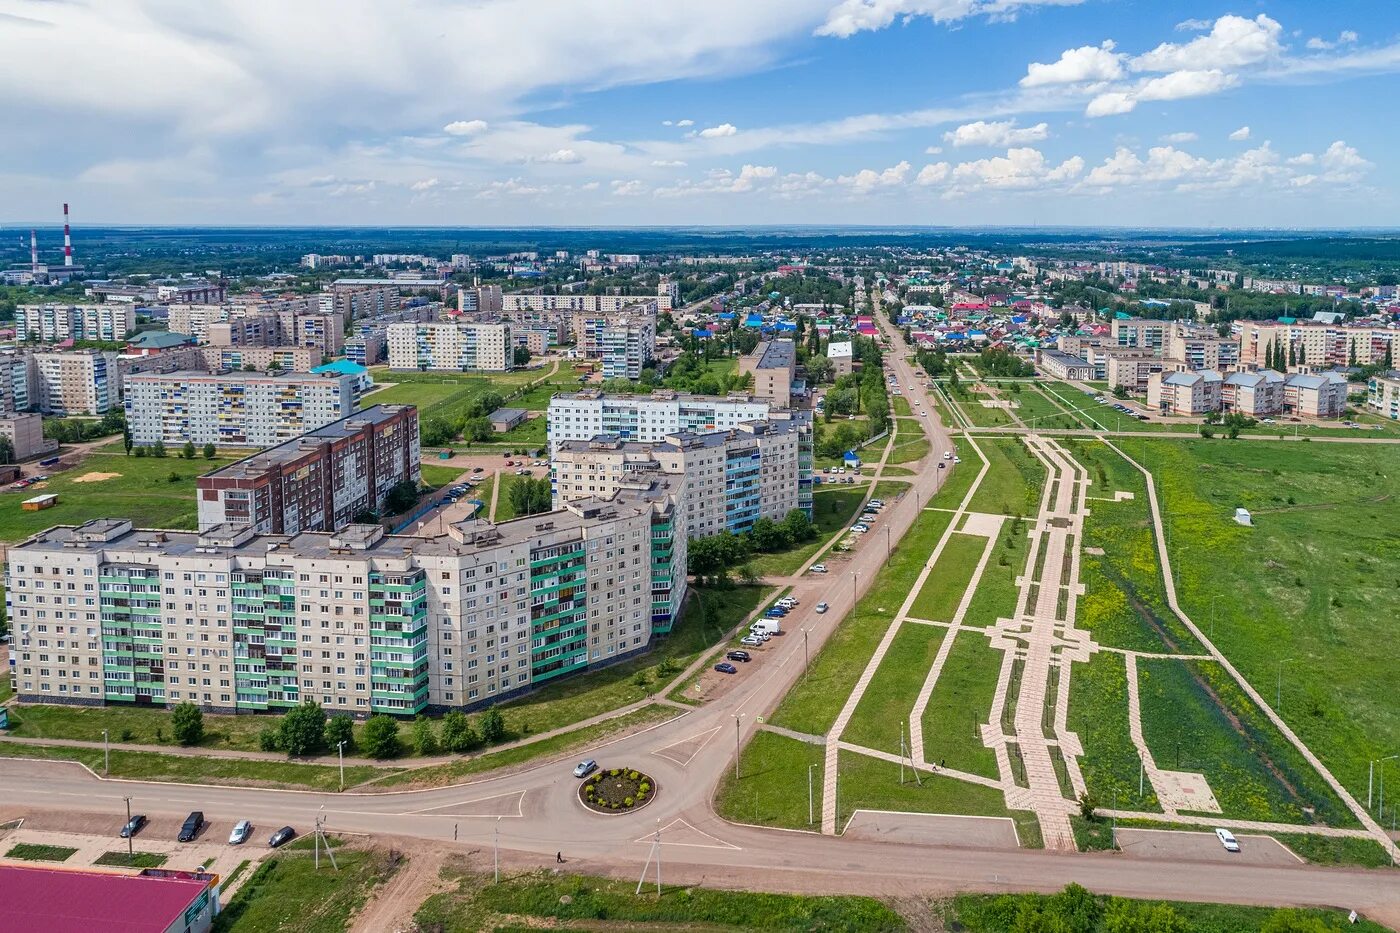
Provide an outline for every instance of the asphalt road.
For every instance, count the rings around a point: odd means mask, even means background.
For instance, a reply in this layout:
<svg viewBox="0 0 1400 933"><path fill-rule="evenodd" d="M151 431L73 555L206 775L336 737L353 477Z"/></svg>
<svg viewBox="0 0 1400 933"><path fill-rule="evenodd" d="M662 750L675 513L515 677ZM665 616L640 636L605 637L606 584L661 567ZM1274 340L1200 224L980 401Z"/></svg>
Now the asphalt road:
<svg viewBox="0 0 1400 933"><path fill-rule="evenodd" d="M1029 850L958 848L869 841L731 824L715 816L710 799L725 770L733 767L735 748L778 703L801 671L804 645L796 630L807 626L814 654L886 559L883 535L866 539L838 574L806 577L794 587L801 607L785 620L789 633L768 643L764 662L744 666L724 695L667 723L614 741L587 753L605 765L637 766L657 778L659 791L651 804L635 813L613 817L590 813L578 801L570 763L553 762L503 777L438 789L400 793L344 794L99 780L77 764L0 759L4 808L78 811L109 819L113 836L123 820L125 794L142 813L177 816L201 808L211 820L251 819L261 826L291 824L306 833L317 813L324 813L328 829L450 841L487 856L497 832L507 864L552 864L555 851L564 851L572 870L636 874L648 857L652 833L661 827L667 882L698 881L757 889L909 895L967 891L1055 890L1074 880L1093 890L1127 896L1264 904L1326 905L1353 908L1384 922L1400 924L1400 872L1132 857L1124 854L1071 854ZM950 469L936 470L931 459L908 493L881 515L896 537L904 533ZM918 383L902 355L898 334L889 333L896 349L888 356L904 390ZM952 440L926 405L923 418L937 456ZM832 608L822 616L812 610L822 600Z"/></svg>

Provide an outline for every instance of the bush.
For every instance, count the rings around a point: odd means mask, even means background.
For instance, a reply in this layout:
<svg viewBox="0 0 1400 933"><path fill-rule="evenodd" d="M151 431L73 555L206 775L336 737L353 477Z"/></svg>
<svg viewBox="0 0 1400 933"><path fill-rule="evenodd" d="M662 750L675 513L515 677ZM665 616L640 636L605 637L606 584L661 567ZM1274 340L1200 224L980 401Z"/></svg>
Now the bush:
<svg viewBox="0 0 1400 933"><path fill-rule="evenodd" d="M258 733L259 748L265 752L280 751L280 731L275 726L266 726Z"/></svg>
<svg viewBox="0 0 1400 933"><path fill-rule="evenodd" d="M415 720L412 731L412 743L415 751L422 756L432 755L437 751L438 747L437 737L431 720L420 714Z"/></svg>
<svg viewBox="0 0 1400 933"><path fill-rule="evenodd" d="M624 806L629 808L633 806L635 802L633 797L629 796L624 799L623 803L623 807Z"/></svg>
<svg viewBox="0 0 1400 933"><path fill-rule="evenodd" d="M466 715L459 711L452 711L445 715L442 722L441 735L441 746L447 751L453 753L461 753L469 750L478 744L479 740Z"/></svg>
<svg viewBox="0 0 1400 933"><path fill-rule="evenodd" d="M280 726L280 746L290 756L299 756L318 752L325 747L326 714L321 706L313 701L308 700L284 714Z"/></svg>
<svg viewBox="0 0 1400 933"><path fill-rule="evenodd" d="M399 724L393 717L381 713L373 716L368 720L362 732L362 740L364 751L371 757L378 759L396 758L401 752L401 746L399 738Z"/></svg>
<svg viewBox="0 0 1400 933"><path fill-rule="evenodd" d="M482 740L488 744L498 744L506 739L506 728L503 716L499 711L493 707L484 712L480 721L480 732Z"/></svg>
<svg viewBox="0 0 1400 933"><path fill-rule="evenodd" d="M347 751L354 748L354 742L353 719L347 714L342 713L331 717L327 722L324 733L325 742L328 748L336 748L342 741Z"/></svg>
<svg viewBox="0 0 1400 933"><path fill-rule="evenodd" d="M201 709L195 704L191 702L183 702L176 705L172 711L172 730L175 738L181 745L188 746L198 745L204 737L203 715Z"/></svg>

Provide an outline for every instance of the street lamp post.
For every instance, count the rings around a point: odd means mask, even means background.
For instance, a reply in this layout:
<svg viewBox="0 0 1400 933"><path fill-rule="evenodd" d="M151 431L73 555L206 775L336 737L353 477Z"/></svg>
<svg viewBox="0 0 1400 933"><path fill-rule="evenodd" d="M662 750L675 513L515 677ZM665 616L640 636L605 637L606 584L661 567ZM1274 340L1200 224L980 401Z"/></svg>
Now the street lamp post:
<svg viewBox="0 0 1400 933"><path fill-rule="evenodd" d="M109 766L110 762L109 753L109 734L108 730L102 730L104 749L104 777L109 776Z"/></svg>
<svg viewBox="0 0 1400 933"><path fill-rule="evenodd" d="M495 883L499 884L499 830L501 817L498 815L495 825L495 829L493 841L493 855Z"/></svg>
<svg viewBox="0 0 1400 933"><path fill-rule="evenodd" d="M737 782L740 778L740 733L743 714L732 714L736 725L736 746L735 769L735 778Z"/></svg>
<svg viewBox="0 0 1400 933"><path fill-rule="evenodd" d="M803 637L804 661L803 674L804 682L807 676L809 662L808 643L808 628L804 627L801 630Z"/></svg>
<svg viewBox="0 0 1400 933"><path fill-rule="evenodd" d="M853 610L857 599L857 590L859 571L854 569L852 572L852 594Z"/></svg>
<svg viewBox="0 0 1400 933"><path fill-rule="evenodd" d="M337 743L339 762L339 777L340 791L343 792L344 788L344 769L343 752L346 741L342 740Z"/></svg>
<svg viewBox="0 0 1400 933"><path fill-rule="evenodd" d="M129 863L134 861L133 833L129 832L127 834ZM131 816L131 796L124 796L124 800L126 805L127 821L128 828L130 826Z"/></svg>

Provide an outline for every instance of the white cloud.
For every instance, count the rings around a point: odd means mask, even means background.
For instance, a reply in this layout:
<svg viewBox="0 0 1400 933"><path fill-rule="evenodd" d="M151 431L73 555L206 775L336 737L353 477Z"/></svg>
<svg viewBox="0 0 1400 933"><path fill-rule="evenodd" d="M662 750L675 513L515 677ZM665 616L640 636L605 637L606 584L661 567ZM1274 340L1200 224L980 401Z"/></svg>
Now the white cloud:
<svg viewBox="0 0 1400 933"><path fill-rule="evenodd" d="M1246 125L1239 128L1227 135L1230 141L1244 141L1249 139L1251 135L1251 128Z"/></svg>
<svg viewBox="0 0 1400 933"><path fill-rule="evenodd" d="M1023 88L1115 80L1124 75L1123 63L1127 55L1113 51L1116 44L1109 39L1098 46L1085 46L1064 51L1056 62L1047 64L1035 62L1029 64L1027 74L1019 82Z"/></svg>
<svg viewBox="0 0 1400 933"><path fill-rule="evenodd" d="M410 186L411 190L417 192L424 192L437 187L440 183L438 178L434 177L415 182Z"/></svg>
<svg viewBox="0 0 1400 933"><path fill-rule="evenodd" d="M1238 77L1216 69L1200 71L1179 71L1146 81L1134 94L1137 101L1166 101L1211 95L1239 84Z"/></svg>
<svg viewBox="0 0 1400 933"><path fill-rule="evenodd" d="M1008 149L1005 157L997 157L962 163L954 167L951 174L954 182L959 188L1026 189L1057 186L1072 180L1084 170L1084 160L1077 155L1057 165L1052 165L1039 150L1029 147Z"/></svg>
<svg viewBox="0 0 1400 933"><path fill-rule="evenodd" d="M1336 40L1329 41L1316 36L1307 40L1306 47L1311 50L1330 50L1342 46L1355 44L1359 38L1358 33L1352 30L1343 30L1338 36Z"/></svg>
<svg viewBox="0 0 1400 933"><path fill-rule="evenodd" d="M1160 137L1161 141L1174 144L1190 142L1195 141L1199 138L1197 133L1189 131L1183 131L1164 135Z"/></svg>
<svg viewBox="0 0 1400 933"><path fill-rule="evenodd" d="M729 123L724 123L716 126L709 127L699 131L698 136L702 138L719 138L730 137L736 135L738 131L734 125Z"/></svg>
<svg viewBox="0 0 1400 933"><path fill-rule="evenodd" d="M1361 157L1356 149L1339 140L1332 143L1319 159L1322 168L1321 179L1328 181L1342 183L1353 183L1358 181L1374 167L1373 163Z"/></svg>
<svg viewBox="0 0 1400 933"><path fill-rule="evenodd" d="M1178 31L1204 31L1210 29L1213 25L1212 21L1205 19L1192 18L1178 22L1174 28Z"/></svg>
<svg viewBox="0 0 1400 933"><path fill-rule="evenodd" d="M658 159L651 162L651 166L661 168L684 167L689 163L682 160L670 160Z"/></svg>
<svg viewBox="0 0 1400 933"><path fill-rule="evenodd" d="M1178 180L1200 176L1210 167L1208 160L1195 157L1171 146L1151 148L1145 161L1130 149L1121 146L1109 159L1089 172L1084 181L1085 185L1091 187L1106 187Z"/></svg>
<svg viewBox="0 0 1400 933"><path fill-rule="evenodd" d="M689 127L694 125L695 121L692 119L682 119L676 122L676 126L681 127Z"/></svg>
<svg viewBox="0 0 1400 933"><path fill-rule="evenodd" d="M937 155L943 153L943 148L938 146L928 146L924 151L925 154L930 155Z"/></svg>
<svg viewBox="0 0 1400 933"><path fill-rule="evenodd" d="M582 156L572 148L560 148L539 157L536 161L545 163L558 164L574 164L583 161Z"/></svg>
<svg viewBox="0 0 1400 933"><path fill-rule="evenodd" d="M925 165L916 176L915 182L922 186L930 186L942 183L950 176L951 166L946 162L939 162Z"/></svg>
<svg viewBox="0 0 1400 933"><path fill-rule="evenodd" d="M635 179L628 180L616 179L611 182L611 193L616 196L629 197L642 195L647 191L646 186L642 181Z"/></svg>
<svg viewBox="0 0 1400 933"><path fill-rule="evenodd" d="M864 169L850 176L839 176L836 181L851 188L856 194L863 194L881 188L903 186L912 167L908 161L902 161L897 164L881 171L870 169Z"/></svg>
<svg viewBox="0 0 1400 933"><path fill-rule="evenodd" d="M449 135L460 136L467 136L479 133L489 128L487 122L482 120L470 120L468 121L454 121L445 125L442 130Z"/></svg>
<svg viewBox="0 0 1400 933"><path fill-rule="evenodd" d="M1216 20L1209 33L1182 44L1162 43L1153 50L1134 58L1130 64L1134 70L1164 72L1232 68L1257 64L1278 56L1283 48L1280 42L1282 26L1263 13L1252 20L1234 15L1225 15Z"/></svg>
<svg viewBox="0 0 1400 933"><path fill-rule="evenodd" d="M1018 128L1014 120L998 122L977 121L959 126L955 130L945 133L943 137L944 141L955 147L982 146L1001 148L1044 140L1049 136L1048 123L1042 122L1032 127Z"/></svg>
<svg viewBox="0 0 1400 933"><path fill-rule="evenodd" d="M1144 158L1126 147L1120 147L1113 155L1091 170L1082 183L1085 189L1158 186L1180 191L1221 191L1258 188L1272 190L1281 185L1302 188L1325 182L1344 187L1360 182L1374 166L1345 142L1336 141L1322 154L1305 153L1285 159L1267 143L1233 157L1211 160L1196 156L1171 146L1152 147Z"/></svg>
<svg viewBox="0 0 1400 933"><path fill-rule="evenodd" d="M1105 92L1094 97L1086 107L1085 115L1092 118L1126 113L1132 111L1136 105L1136 101L1130 94L1123 92Z"/></svg>
<svg viewBox="0 0 1400 933"><path fill-rule="evenodd" d="M985 16L994 20L1013 20L1022 9L1040 6L1076 6L1084 0L843 0L828 12L825 22L816 29L816 35L846 38L861 32L884 29L899 21L903 23L922 17L931 19L936 23L951 23L975 16Z"/></svg>

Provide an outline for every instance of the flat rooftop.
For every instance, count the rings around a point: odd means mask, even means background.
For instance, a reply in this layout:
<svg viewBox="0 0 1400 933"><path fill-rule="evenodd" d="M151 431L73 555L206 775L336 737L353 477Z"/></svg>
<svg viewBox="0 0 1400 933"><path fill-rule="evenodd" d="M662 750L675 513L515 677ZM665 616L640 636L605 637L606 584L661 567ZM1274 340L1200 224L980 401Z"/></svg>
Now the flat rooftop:
<svg viewBox="0 0 1400 933"><path fill-rule="evenodd" d="M323 426L277 446L266 449L214 471L203 475L201 479L212 477L223 479L248 479L255 478L270 470L297 460L308 452L328 443L355 436L367 425L379 425L389 422L406 410L416 408L411 405L376 405Z"/></svg>
<svg viewBox="0 0 1400 933"><path fill-rule="evenodd" d="M793 341L783 339L768 341L762 346L757 365L757 369L790 369L796 365L796 349Z"/></svg>

